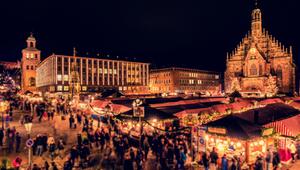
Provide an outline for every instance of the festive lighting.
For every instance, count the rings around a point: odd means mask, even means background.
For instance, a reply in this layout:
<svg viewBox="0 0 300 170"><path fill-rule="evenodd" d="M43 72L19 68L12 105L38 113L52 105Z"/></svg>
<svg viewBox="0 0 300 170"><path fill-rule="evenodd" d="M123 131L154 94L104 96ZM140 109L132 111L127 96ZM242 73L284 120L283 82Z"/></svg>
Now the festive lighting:
<svg viewBox="0 0 300 170"><path fill-rule="evenodd" d="M260 143L258 144L263 145L264 143L264 141L262 140L258 142Z"/></svg>

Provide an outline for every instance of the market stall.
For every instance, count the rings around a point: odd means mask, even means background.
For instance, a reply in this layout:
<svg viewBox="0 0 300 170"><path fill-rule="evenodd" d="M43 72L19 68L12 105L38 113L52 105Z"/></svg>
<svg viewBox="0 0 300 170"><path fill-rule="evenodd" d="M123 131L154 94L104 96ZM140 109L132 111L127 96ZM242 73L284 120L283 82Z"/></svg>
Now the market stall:
<svg viewBox="0 0 300 170"><path fill-rule="evenodd" d="M150 134L156 129L166 130L165 129L166 127L172 124L173 120L177 119L176 117L169 113L164 112L149 106L143 106L144 112L144 116L142 120L142 124L144 133ZM119 124L123 133L131 134L133 136L139 136L140 125L138 120L139 118L134 116L133 109L132 109L128 111L120 114L114 117L115 119L119 121Z"/></svg>
<svg viewBox="0 0 300 170"><path fill-rule="evenodd" d="M296 139L300 134L300 114L291 117L286 119L275 121L265 125L263 126L266 127L273 128L274 130L278 135L276 139L276 143L277 147L282 163L288 163L291 161L292 157L292 153L295 152L296 145Z"/></svg>
<svg viewBox="0 0 300 170"><path fill-rule="evenodd" d="M243 157L245 161L249 164L253 164L257 156L262 155L266 152L266 148L267 138L262 137L262 129L261 127L239 118L235 116L230 115L220 119L206 124L207 130L205 137L206 149L210 151L215 147L220 155L226 154L230 158L235 156L239 157Z"/></svg>

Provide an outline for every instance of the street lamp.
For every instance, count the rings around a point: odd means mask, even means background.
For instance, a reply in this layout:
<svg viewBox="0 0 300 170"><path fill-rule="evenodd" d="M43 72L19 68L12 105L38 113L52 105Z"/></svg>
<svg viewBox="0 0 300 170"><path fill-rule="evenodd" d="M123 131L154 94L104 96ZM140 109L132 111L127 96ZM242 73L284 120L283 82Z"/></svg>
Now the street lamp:
<svg viewBox="0 0 300 170"><path fill-rule="evenodd" d="M144 117L144 108L140 107L143 103L142 100L141 100L138 98L134 100L132 104L133 108L133 116L135 117L139 117L140 133L139 147L141 148L141 144L142 140L141 142L142 128L142 123L141 118Z"/></svg>
<svg viewBox="0 0 300 170"><path fill-rule="evenodd" d="M33 126L31 119L29 118L26 120L25 121L24 125L28 135L28 140L30 140L30 136L32 128L32 124ZM27 146L28 148L28 155L29 169L31 169L32 162L31 157L31 146Z"/></svg>

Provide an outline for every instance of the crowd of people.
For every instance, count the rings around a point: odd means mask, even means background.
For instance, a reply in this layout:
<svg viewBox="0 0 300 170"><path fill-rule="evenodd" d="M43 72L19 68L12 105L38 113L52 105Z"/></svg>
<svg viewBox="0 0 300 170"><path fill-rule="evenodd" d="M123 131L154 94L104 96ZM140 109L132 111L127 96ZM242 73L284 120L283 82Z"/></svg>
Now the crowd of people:
<svg viewBox="0 0 300 170"><path fill-rule="evenodd" d="M243 155L233 157L229 157L225 154L220 156L217 149L213 148L210 152L196 153L191 143L191 136L185 133L168 131L155 131L151 135L144 133L140 138L124 133L116 120L111 116L106 116L96 120L81 111L71 107L62 100L55 105L48 102L30 102L26 100L12 100L9 112L10 116L13 117L13 109L19 109L30 114L22 117L20 123L24 123L29 119L33 119L37 123L45 121L52 121L55 117L68 124L71 131L78 132L76 141L71 144L67 143L67 139L53 134L38 134L35 136L31 136L34 142L32 149L34 157L45 157L47 158L43 164L33 162L32 169L36 170L45 169L57 170L56 169L72 170L74 167L83 169L88 167L95 166L104 169L115 169L118 167L123 167L123 169L130 170L136 169L141 170L148 166L154 169L185 169L188 161L197 161L197 164L203 166L205 170L212 170L216 169L229 170L241 170L245 163L245 159ZM5 142L8 154L14 152L19 153L21 150L22 137L17 131L15 127L8 127L0 129L0 143L1 149ZM268 151L266 155L258 156L252 167L256 170L271 169L276 169L280 168L280 158L277 152ZM22 159L18 157L12 162L16 169L21 166ZM151 156L151 162L156 162L152 164L147 163ZM296 150L300 153L300 145Z"/></svg>

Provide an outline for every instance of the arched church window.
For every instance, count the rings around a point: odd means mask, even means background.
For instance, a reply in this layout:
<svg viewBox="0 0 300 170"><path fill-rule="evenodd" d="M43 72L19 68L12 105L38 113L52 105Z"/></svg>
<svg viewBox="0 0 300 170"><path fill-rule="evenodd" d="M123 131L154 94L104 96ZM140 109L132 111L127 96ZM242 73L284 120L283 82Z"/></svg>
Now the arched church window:
<svg viewBox="0 0 300 170"><path fill-rule="evenodd" d="M34 77L30 77L29 80L29 86L35 86L35 82L36 84L35 79Z"/></svg>
<svg viewBox="0 0 300 170"><path fill-rule="evenodd" d="M250 68L250 75L253 76L257 75L257 69L255 64L252 64Z"/></svg>
<svg viewBox="0 0 300 170"><path fill-rule="evenodd" d="M30 42L30 47L33 47L33 42Z"/></svg>
<svg viewBox="0 0 300 170"><path fill-rule="evenodd" d="M281 65L279 65L276 70L276 74L278 78L282 79L282 69Z"/></svg>
<svg viewBox="0 0 300 170"><path fill-rule="evenodd" d="M261 63L259 66L259 75L263 75L263 69Z"/></svg>
<svg viewBox="0 0 300 170"><path fill-rule="evenodd" d="M276 74L279 87L280 86L282 85L282 69L281 65L279 65L276 70Z"/></svg>

